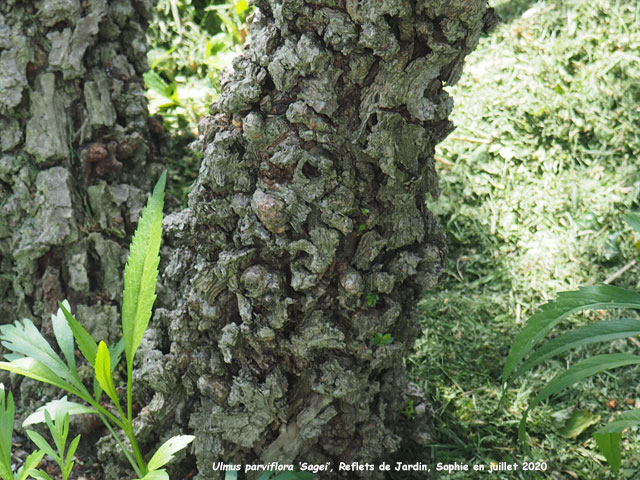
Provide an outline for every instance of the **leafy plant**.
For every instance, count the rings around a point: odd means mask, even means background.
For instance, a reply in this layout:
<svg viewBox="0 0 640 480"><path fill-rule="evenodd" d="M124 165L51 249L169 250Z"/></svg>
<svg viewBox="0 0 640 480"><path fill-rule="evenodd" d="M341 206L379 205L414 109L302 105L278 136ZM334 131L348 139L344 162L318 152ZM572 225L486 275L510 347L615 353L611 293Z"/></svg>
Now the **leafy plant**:
<svg viewBox="0 0 640 480"><path fill-rule="evenodd" d="M3 480L26 480L33 473L44 456L44 452L37 450L33 452L28 456L20 469L15 474L12 470L12 463L11 458L12 444L13 426L15 414L15 406L12 393L10 391L5 398L4 385L0 384L0 478Z"/></svg>
<svg viewBox="0 0 640 480"><path fill-rule="evenodd" d="M69 413L58 409L53 420L48 410L44 410L45 420L53 439L55 446L55 450L39 433L29 430L25 431L33 443L43 452L54 460L59 467L62 475L63 480L68 480L74 465L73 457L78 447L81 436L77 435L72 441L67 450L67 439L69 431ZM53 480L46 472L37 470L31 473L32 477L38 480Z"/></svg>
<svg viewBox="0 0 640 480"><path fill-rule="evenodd" d="M366 295L365 299L367 306L371 307L375 307L376 306L379 299L379 295L375 293L370 293Z"/></svg>
<svg viewBox="0 0 640 480"><path fill-rule="evenodd" d="M632 291L609 285L582 287L577 291L561 292L556 300L543 305L538 313L531 317L524 328L515 339L505 363L502 376L504 386L546 360L576 347L640 335L640 320L632 318L600 321L576 329L550 340L533 353L533 349L554 326L573 313L591 309L629 309L640 310L640 294ZM640 364L640 356L631 354L616 353L593 356L574 365L550 381L530 403L519 424L518 433L520 441L524 441L527 417L530 410L544 400L579 381L599 373L623 366ZM640 425L640 408L620 414L615 421L595 432L594 437L599 448L616 473L621 465L620 441L623 430L632 426ZM625 218L630 226L640 235L640 215L628 214Z"/></svg>
<svg viewBox="0 0 640 480"><path fill-rule="evenodd" d="M374 345L379 346L391 344L394 340L394 337L389 333L383 334L379 332L377 332L371 339L371 343Z"/></svg>
<svg viewBox="0 0 640 480"><path fill-rule="evenodd" d="M117 442L138 477L143 480L169 479L163 467L173 456L195 438L189 435L172 437L159 448L148 463L144 460L134 433L132 404L133 368L134 358L150 319L152 307L156 297L155 291L158 273L159 251L161 241L162 215L166 174L163 173L156 185L141 216L130 247L130 252L125 269L122 314L122 339L110 347L103 341L96 341L70 311L70 304L66 301L60 302L57 314L52 315L53 332L64 359L63 361L29 319L0 327L0 338L3 344L11 353L5 355L7 362L0 362L0 368L45 383L53 385L81 399L85 404L55 401L47 404L34 421L40 419L60 418L54 411L64 409L68 414L85 413L95 413L103 422ZM93 368L94 377L92 394L80 379L75 356L74 339L83 357ZM113 372L124 352L126 365L126 404L121 403L114 381ZM116 433L116 428L125 434L131 447L130 452ZM107 409L102 404L101 399L103 392L111 401L113 408ZM56 441L59 456L63 457L63 451ZM57 429L58 424L55 420L52 424ZM64 433L64 421L60 432Z"/></svg>

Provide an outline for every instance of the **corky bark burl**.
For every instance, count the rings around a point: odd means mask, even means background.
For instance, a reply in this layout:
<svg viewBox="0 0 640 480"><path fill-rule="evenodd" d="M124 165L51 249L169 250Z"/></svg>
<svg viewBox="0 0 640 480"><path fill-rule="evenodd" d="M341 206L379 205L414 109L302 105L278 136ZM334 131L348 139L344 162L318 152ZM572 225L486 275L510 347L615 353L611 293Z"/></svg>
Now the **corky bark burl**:
<svg viewBox="0 0 640 480"><path fill-rule="evenodd" d="M448 117L454 104L442 87L458 81L465 57L476 45L483 29L486 0L261 0L251 28L251 41L244 55L238 58L209 117L202 121L198 146L204 157L201 169L190 196L190 208L166 218L166 240L173 252L164 269L163 308L158 309L138 377L157 392L140 425L184 427L196 435L194 446L199 479L217 478L211 467L214 462L249 463L333 462L334 472L321 478L339 478L338 462L387 460L405 437L423 443L429 440L429 416L403 415L411 401L418 413L429 411L419 390L408 382L402 362L418 334L415 305L424 289L436 285L445 251L443 233L425 203L425 194L439 195L433 159L435 145L453 129ZM393 343L378 346L371 340L377 333L393 335ZM379 472L347 472L348 477L378 478Z"/></svg>

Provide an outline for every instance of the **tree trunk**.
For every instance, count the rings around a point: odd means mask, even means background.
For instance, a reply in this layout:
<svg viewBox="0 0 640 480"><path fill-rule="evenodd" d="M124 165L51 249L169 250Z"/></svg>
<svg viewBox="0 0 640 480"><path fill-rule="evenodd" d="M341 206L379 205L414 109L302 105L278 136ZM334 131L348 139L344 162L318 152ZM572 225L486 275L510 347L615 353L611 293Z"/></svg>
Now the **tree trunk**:
<svg viewBox="0 0 640 480"><path fill-rule="evenodd" d="M156 394L140 417L140 431L184 428L197 436L194 445L199 480L222 477L211 469L218 462L237 464L278 462L285 464L332 462L333 472L320 477L379 478L385 475L368 471L339 472L339 463L387 461L405 437L424 444L429 438L429 418L421 391L407 381L403 361L419 332L414 311L421 292L437 283L445 250L443 234L425 204L425 194L438 195L433 159L435 145L453 129L448 117L454 104L442 87L458 81L465 56L475 47L488 18L486 0L259 0L247 52L237 60L211 116L202 121L198 146L204 157L199 177L190 196L190 208L167 217L165 241L172 253L165 263L162 297L137 375Z"/></svg>
<svg viewBox="0 0 640 480"><path fill-rule="evenodd" d="M57 309L57 302L68 297L79 316L97 338L113 341L119 337L119 307L122 289L122 272L130 236L147 195L163 167L156 161L158 140L162 133L162 124L148 117L141 76L146 69L145 50L145 28L151 9L148 0L50 0L28 1L3 0L0 4L0 314L3 323L30 317L51 334L49 314ZM34 384L26 380L22 385L21 405L28 407L30 402L42 400L25 386Z"/></svg>

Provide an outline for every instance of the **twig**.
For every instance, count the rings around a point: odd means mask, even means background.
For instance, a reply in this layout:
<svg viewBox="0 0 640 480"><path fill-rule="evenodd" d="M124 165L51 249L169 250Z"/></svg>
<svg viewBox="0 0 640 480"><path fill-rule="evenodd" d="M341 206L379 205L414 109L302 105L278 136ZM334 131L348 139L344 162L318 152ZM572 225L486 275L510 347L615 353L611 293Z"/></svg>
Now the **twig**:
<svg viewBox="0 0 640 480"><path fill-rule="evenodd" d="M636 263L636 260L633 260L627 264L604 281L605 284L609 284L618 278L628 270L633 267Z"/></svg>

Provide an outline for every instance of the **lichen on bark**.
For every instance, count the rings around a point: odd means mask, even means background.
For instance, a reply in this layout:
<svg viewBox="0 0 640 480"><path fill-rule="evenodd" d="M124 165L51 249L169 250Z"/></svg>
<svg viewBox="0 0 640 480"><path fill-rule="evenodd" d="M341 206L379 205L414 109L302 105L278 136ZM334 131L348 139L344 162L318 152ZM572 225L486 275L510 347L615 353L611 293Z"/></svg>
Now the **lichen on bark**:
<svg viewBox="0 0 640 480"><path fill-rule="evenodd" d="M151 13L151 2L147 0L40 0L28 1L2 0L0 7L0 314L5 323L29 317L47 334L51 334L50 314L57 309L57 302L67 297L78 316L98 339L117 341L123 268L129 241L146 196L163 168L159 157L161 138L153 136L154 121L148 118L141 75L147 69L144 58L145 24ZM14 382L14 389L22 391L19 405L27 409L41 403L44 395L57 394L54 390L35 390L32 381ZM2 373L2 379L7 382L8 374Z"/></svg>
<svg viewBox="0 0 640 480"><path fill-rule="evenodd" d="M200 480L213 478L212 462L278 462L372 461L386 459L409 436L422 443L428 441L430 420L426 414L408 420L402 412L412 400L418 412L427 412L421 391L407 381L402 361L418 333L415 307L422 290L437 283L445 250L442 232L425 205L425 194L439 195L433 159L435 145L449 133L452 102L443 87L457 82L464 57L477 45L487 9L486 0L259 0L246 53L237 59L210 117L202 120L198 146L204 160L187 209L165 219L166 242L171 253L163 276L164 294L156 317L157 339L145 345L145 360L137 377L173 405L181 405L178 416L164 415L164 421L195 433L194 449ZM370 341L378 333L390 333L395 340L386 346ZM349 473L374 478L376 473Z"/></svg>

